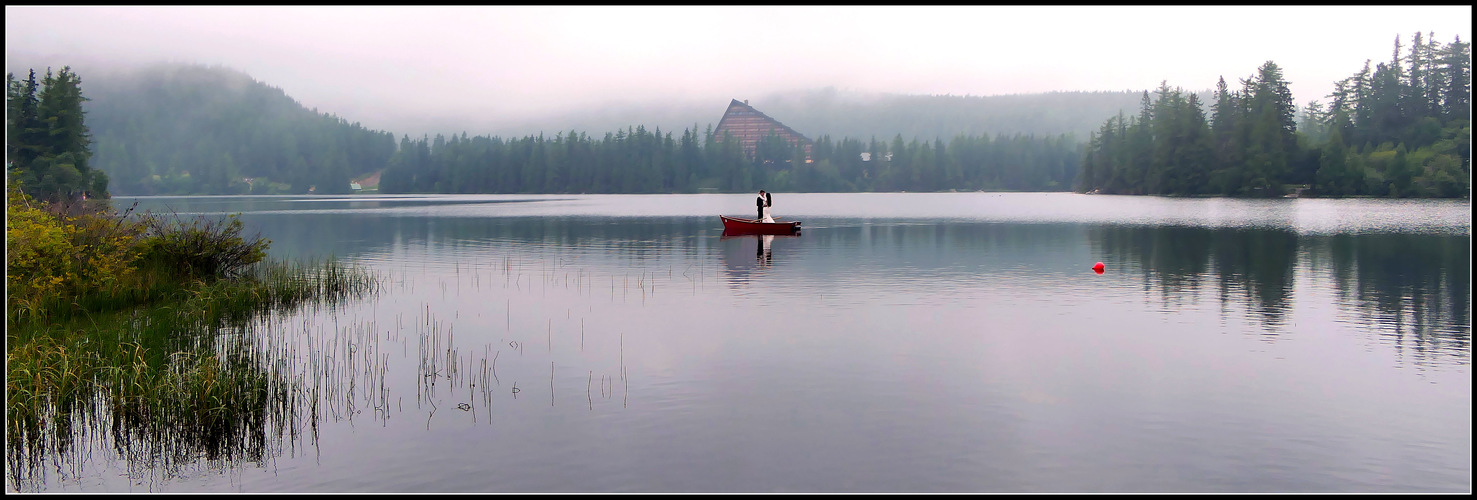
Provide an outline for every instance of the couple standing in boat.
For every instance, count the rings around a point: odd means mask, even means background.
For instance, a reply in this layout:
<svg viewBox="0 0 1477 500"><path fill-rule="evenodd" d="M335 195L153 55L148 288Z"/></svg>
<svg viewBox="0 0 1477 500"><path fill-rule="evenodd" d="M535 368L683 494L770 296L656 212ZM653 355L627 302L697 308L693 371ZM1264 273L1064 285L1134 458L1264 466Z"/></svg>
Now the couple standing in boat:
<svg viewBox="0 0 1477 500"><path fill-rule="evenodd" d="M772 205L772 196L764 190L760 190L756 201L757 211L757 218L760 222L771 223L775 222L769 212L769 210Z"/></svg>
<svg viewBox="0 0 1477 500"><path fill-rule="evenodd" d="M770 208L772 205L772 195L764 190L760 190L756 201L757 213L759 222L766 223L771 223L775 222L770 213ZM766 234L761 236L759 244L756 249L756 256L761 266L772 264L772 255L771 246L774 236Z"/></svg>

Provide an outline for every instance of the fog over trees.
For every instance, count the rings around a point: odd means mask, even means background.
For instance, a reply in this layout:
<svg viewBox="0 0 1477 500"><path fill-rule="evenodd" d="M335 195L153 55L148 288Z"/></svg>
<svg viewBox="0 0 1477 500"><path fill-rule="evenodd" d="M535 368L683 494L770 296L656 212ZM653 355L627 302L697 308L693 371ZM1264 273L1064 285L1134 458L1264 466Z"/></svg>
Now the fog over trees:
<svg viewBox="0 0 1477 500"><path fill-rule="evenodd" d="M113 178L111 190L118 195L348 193L350 181L383 171L386 192L692 192L702 189L747 191L760 183L778 189L819 191L984 189L1066 190L1075 174L1078 139L1069 129L1095 120L1090 110L1116 106L1122 93L1059 94L1076 100L1005 95L1006 100L1029 102L1028 106L995 105L1022 115L1051 116L1055 120L1004 121L990 114L949 112L949 101L994 102L982 97L894 96L870 105L862 100L839 103L832 91L790 99L793 116L803 122L841 124L878 133L864 137L805 133L817 139L818 148L811 164L793 163L792 146L774 145L754 158L728 149L709 130L722 113L709 110L682 130L689 143L638 122L607 130L565 129L516 137L424 134L414 139L368 128L324 111L306 109L280 89L229 68L182 64L157 64L137 68L102 71L87 85L85 106L93 165ZM681 144L704 151L676 165ZM1068 132L1035 133L1021 127ZM993 132L984 128L994 121L1002 128ZM1082 108L1082 100L1092 100L1098 106ZM584 158L573 152L583 148L591 150ZM912 116L903 121L888 116Z"/></svg>
<svg viewBox="0 0 1477 500"><path fill-rule="evenodd" d="M750 104L809 137L821 136L889 139L899 134L908 140L947 139L958 134L1024 134L1047 135L1070 134L1084 138L1097 128L1103 116L1138 109L1140 91L1061 92L984 96L880 94L840 90L830 87L811 90L731 96ZM616 104L549 116L484 126L485 134L512 137L552 133L572 129L596 133L638 125L674 130L697 123L715 123L726 107L727 99L701 102L683 101ZM1207 87L1200 92L1202 101L1209 97L1211 90ZM430 130L431 135L446 130Z"/></svg>
<svg viewBox="0 0 1477 500"><path fill-rule="evenodd" d="M382 169L395 148L394 137L387 132L371 130L329 113L306 109L279 89L227 68L187 65L159 65L140 69L135 73L102 81L89 87L88 123L94 131L97 166L111 173L117 194L263 194L315 192L346 193L353 177Z"/></svg>
<svg viewBox="0 0 1477 500"><path fill-rule="evenodd" d="M1366 65L1334 85L1334 93L1297 105L1281 65L1269 60L1244 77L1220 78L1211 90L1187 90L1164 81L1154 90L976 96L871 94L828 88L755 97L751 105L813 140L810 158L794 145L772 137L750 154L712 131L724 103L627 104L521 121L521 133L419 132L377 130L327 110L307 109L281 89L227 67L174 63L75 71L69 67L38 79L29 68L13 68L8 83L8 154L11 172L30 190L53 197L85 192L96 195L348 193L351 181L380 174L382 192L491 193L613 193L744 192L760 188L791 191L1075 190L1081 192L1164 195L1470 197L1470 45L1457 38L1446 44L1418 32L1405 43L1397 36L1390 60Z"/></svg>

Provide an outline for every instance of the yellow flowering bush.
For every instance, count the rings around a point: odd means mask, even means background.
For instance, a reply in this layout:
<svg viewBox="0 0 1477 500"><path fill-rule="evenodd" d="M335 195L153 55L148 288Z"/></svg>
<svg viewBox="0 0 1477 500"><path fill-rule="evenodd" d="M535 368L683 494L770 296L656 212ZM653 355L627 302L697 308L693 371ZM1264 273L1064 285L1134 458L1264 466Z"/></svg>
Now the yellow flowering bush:
<svg viewBox="0 0 1477 500"><path fill-rule="evenodd" d="M80 296L109 295L133 284L134 264L138 257L138 226L122 217L98 213L75 215L55 214L47 210L47 204L37 202L12 185L7 194L6 280L8 288L7 319L11 321L23 317L34 319L51 305L75 304Z"/></svg>
<svg viewBox="0 0 1477 500"><path fill-rule="evenodd" d="M57 295L67 284L76 282L76 273L70 258L74 251L68 228L50 214L41 209L15 188L7 196L7 232L6 253L9 318L36 311L39 299Z"/></svg>

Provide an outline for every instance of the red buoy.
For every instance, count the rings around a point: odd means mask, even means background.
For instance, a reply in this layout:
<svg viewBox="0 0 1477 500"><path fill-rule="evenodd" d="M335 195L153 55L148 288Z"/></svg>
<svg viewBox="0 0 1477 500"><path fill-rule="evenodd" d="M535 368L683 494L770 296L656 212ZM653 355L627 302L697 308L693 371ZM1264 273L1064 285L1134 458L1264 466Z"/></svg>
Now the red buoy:
<svg viewBox="0 0 1477 500"><path fill-rule="evenodd" d="M1101 262L1097 262L1092 268L1097 274L1103 274L1105 269L1105 265Z"/></svg>

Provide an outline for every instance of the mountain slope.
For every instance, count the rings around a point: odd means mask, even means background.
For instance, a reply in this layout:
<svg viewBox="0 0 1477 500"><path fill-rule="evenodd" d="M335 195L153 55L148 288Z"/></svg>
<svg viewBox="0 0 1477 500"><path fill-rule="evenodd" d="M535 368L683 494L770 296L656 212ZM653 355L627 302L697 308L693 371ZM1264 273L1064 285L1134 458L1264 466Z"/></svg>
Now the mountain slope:
<svg viewBox="0 0 1477 500"><path fill-rule="evenodd" d="M163 64L84 80L88 126L93 136L94 165L110 175L113 194L208 194L306 192L347 193L351 178L382 169L395 148L394 136L387 132L373 131L332 115L305 108L281 91L228 68L194 65Z"/></svg>

